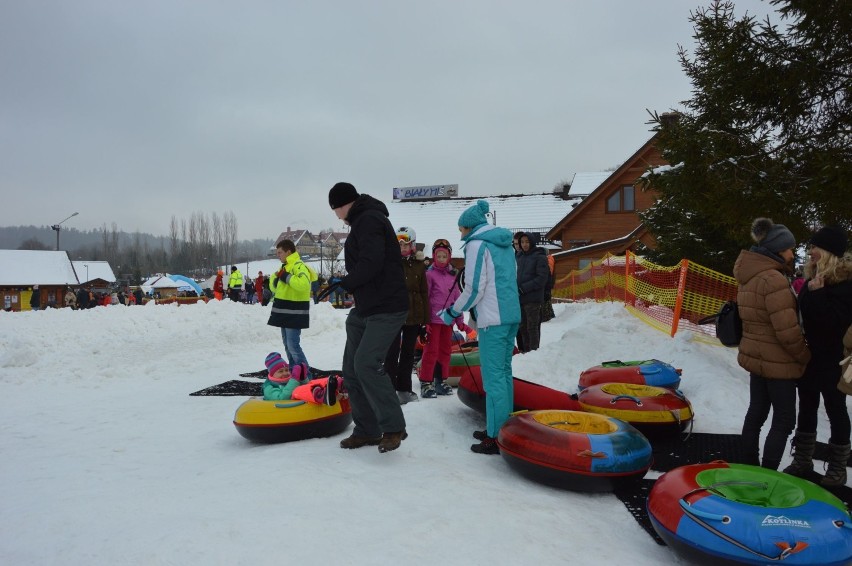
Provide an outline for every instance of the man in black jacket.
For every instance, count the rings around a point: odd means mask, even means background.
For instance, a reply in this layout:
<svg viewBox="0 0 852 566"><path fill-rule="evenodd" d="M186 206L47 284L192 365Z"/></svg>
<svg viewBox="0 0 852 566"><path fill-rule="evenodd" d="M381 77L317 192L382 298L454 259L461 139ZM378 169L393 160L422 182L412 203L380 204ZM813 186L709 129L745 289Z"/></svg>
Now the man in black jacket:
<svg viewBox="0 0 852 566"><path fill-rule="evenodd" d="M346 323L347 337L343 360L343 378L351 403L354 426L353 434L340 442L341 447L351 449L376 444L380 453L395 450L407 436L404 417L396 392L383 367L384 358L393 339L398 336L407 316L409 306L398 241L385 204L366 194L360 195L351 183L340 182L329 190L329 204L339 218L351 227L343 248L346 273L339 286L354 296L354 306L348 314Z"/></svg>

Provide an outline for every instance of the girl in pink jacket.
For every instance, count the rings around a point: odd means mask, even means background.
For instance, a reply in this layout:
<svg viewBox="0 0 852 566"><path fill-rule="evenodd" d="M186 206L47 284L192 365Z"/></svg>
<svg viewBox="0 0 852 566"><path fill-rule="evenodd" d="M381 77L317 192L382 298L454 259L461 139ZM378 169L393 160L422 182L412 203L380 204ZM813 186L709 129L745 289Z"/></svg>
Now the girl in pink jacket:
<svg viewBox="0 0 852 566"><path fill-rule="evenodd" d="M460 289L455 284L457 271L450 262L452 248L446 239L437 239L432 248L432 263L426 272L426 276L430 303L430 322L427 326L427 339L423 349L419 378L421 382L421 398L433 398L439 395L453 395L452 387L445 382L448 376L453 331L452 327L443 323L437 313L453 304L460 294ZM473 330L464 323L463 314L455 319L455 326L464 333ZM440 369L436 373L436 364Z"/></svg>

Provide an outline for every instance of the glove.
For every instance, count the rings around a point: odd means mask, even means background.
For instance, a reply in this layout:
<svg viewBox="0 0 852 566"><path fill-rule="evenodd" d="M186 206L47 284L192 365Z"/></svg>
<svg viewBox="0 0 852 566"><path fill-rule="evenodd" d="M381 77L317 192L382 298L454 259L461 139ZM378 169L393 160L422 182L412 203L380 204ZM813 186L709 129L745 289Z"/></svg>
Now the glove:
<svg viewBox="0 0 852 566"><path fill-rule="evenodd" d="M473 329L469 326L464 323L459 323L455 325L457 326L457 328L462 332L466 334L472 331Z"/></svg>
<svg viewBox="0 0 852 566"><path fill-rule="evenodd" d="M282 268L277 271L275 275L276 275L276 278L280 280L284 278L286 274L286 271L283 266Z"/></svg>
<svg viewBox="0 0 852 566"><path fill-rule="evenodd" d="M314 302L317 304L325 299L339 287L341 286L339 282L330 285L323 291L317 295Z"/></svg>
<svg viewBox="0 0 852 566"><path fill-rule="evenodd" d="M444 324L448 326L452 326L455 320L460 314L452 310L452 308L446 308L448 309L443 309L436 314L441 319Z"/></svg>

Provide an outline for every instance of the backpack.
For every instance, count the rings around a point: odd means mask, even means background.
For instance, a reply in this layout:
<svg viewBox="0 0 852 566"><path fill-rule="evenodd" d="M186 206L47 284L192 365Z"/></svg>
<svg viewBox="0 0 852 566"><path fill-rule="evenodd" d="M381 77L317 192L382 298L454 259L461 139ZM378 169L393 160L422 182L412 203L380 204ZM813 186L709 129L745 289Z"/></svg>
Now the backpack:
<svg viewBox="0 0 852 566"><path fill-rule="evenodd" d="M739 314L737 302L733 300L729 300L722 305L719 311L716 314L700 319L697 324L705 324L715 321L715 328L716 336L723 345L730 347L738 346L742 337L742 321Z"/></svg>

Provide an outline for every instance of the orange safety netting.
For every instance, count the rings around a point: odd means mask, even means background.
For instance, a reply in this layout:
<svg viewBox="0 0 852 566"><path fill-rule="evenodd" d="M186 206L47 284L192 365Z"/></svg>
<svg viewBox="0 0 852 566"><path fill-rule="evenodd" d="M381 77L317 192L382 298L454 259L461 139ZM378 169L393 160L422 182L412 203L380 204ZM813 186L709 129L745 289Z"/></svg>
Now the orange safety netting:
<svg viewBox="0 0 852 566"><path fill-rule="evenodd" d="M714 324L698 325L699 319L717 312L723 303L736 298L737 284L733 278L684 259L677 266L667 267L657 265L627 251L625 256L607 255L583 269L573 271L566 276L556 281L552 294L555 299L572 300L621 301L636 316L650 325L674 336L679 329L691 330L701 337L716 342Z"/></svg>

